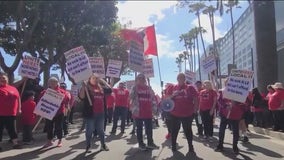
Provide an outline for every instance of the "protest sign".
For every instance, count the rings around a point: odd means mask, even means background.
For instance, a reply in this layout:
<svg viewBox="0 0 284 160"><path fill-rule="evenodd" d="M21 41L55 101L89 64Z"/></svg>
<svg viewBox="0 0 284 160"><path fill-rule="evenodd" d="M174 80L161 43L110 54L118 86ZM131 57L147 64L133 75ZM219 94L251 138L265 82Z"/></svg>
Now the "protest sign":
<svg viewBox="0 0 284 160"><path fill-rule="evenodd" d="M84 48L82 47L84 46L81 46L74 48L64 53L66 60L66 61L73 58L81 55L86 54L86 52Z"/></svg>
<svg viewBox="0 0 284 160"><path fill-rule="evenodd" d="M34 79L38 77L40 69L40 59L36 57L26 56L23 59L23 60L19 68L19 75L23 76L21 77L26 77L32 79Z"/></svg>
<svg viewBox="0 0 284 160"><path fill-rule="evenodd" d="M206 73L210 73L215 70L217 69L216 60L214 55L212 54L210 55L209 55L202 60L202 67L204 72Z"/></svg>
<svg viewBox="0 0 284 160"><path fill-rule="evenodd" d="M138 43L134 41L131 41L130 45L130 49L128 58L128 62L129 68L133 70L134 71L139 72L143 72L144 58L144 51L143 44Z"/></svg>
<svg viewBox="0 0 284 160"><path fill-rule="evenodd" d="M249 92L251 85L253 77L253 72L254 71L233 69L230 75L226 86L223 93L224 97L225 98L233 100L239 102L243 103L245 102Z"/></svg>
<svg viewBox="0 0 284 160"><path fill-rule="evenodd" d="M196 73L188 70L186 70L185 73L186 81L187 81L192 84L194 84L196 81Z"/></svg>
<svg viewBox="0 0 284 160"><path fill-rule="evenodd" d="M105 71L104 58L102 57L89 57L89 61L91 66L92 72L96 74L101 78L105 78Z"/></svg>
<svg viewBox="0 0 284 160"><path fill-rule="evenodd" d="M118 78L120 77L120 73L122 65L122 61L115 60L109 59L107 69L106 76L111 77Z"/></svg>
<svg viewBox="0 0 284 160"><path fill-rule="evenodd" d="M69 54L69 59L66 60L66 69L68 74L74 79L75 83L77 83L87 79L92 75L92 71L87 54L76 54L76 57L74 53L73 56L70 56Z"/></svg>
<svg viewBox="0 0 284 160"><path fill-rule="evenodd" d="M144 62L143 72L145 76L145 77L150 78L150 77L154 77L154 71L152 58L148 59L145 59Z"/></svg>
<svg viewBox="0 0 284 160"><path fill-rule="evenodd" d="M53 118L56 114L61 105L62 102L64 98L64 94L60 93L55 90L48 88L43 96L38 103L34 111L34 113L50 120L54 119Z"/></svg>
<svg viewBox="0 0 284 160"><path fill-rule="evenodd" d="M73 85L72 83L70 93L73 97L78 97L79 91L79 85Z"/></svg>

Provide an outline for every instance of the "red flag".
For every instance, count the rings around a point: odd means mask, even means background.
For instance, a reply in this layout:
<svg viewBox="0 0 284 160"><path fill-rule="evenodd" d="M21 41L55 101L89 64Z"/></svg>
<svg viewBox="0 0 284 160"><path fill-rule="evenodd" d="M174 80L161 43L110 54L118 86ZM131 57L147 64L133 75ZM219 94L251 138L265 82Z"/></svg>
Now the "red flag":
<svg viewBox="0 0 284 160"><path fill-rule="evenodd" d="M144 35L145 33L144 40L144 55L153 55L157 56L158 54L157 48L156 37L154 25L150 26L149 26L144 29Z"/></svg>
<svg viewBox="0 0 284 160"><path fill-rule="evenodd" d="M130 29L122 29L120 33L122 38L126 40L127 41L133 40L134 41L141 43L143 43L143 37L142 35L138 33L138 30Z"/></svg>

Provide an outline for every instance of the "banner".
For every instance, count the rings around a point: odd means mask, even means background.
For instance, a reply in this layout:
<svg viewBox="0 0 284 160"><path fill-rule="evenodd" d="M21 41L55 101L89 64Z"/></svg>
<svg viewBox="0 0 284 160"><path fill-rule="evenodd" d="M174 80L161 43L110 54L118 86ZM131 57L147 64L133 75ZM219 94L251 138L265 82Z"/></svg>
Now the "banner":
<svg viewBox="0 0 284 160"><path fill-rule="evenodd" d="M68 74L74 79L75 83L82 82L80 81L86 80L92 75L92 71L87 54L83 51L84 49L80 47L78 47L76 48L64 53L66 57L66 69Z"/></svg>
<svg viewBox="0 0 284 160"><path fill-rule="evenodd" d="M52 89L48 88L43 96L38 103L34 111L34 113L50 120L52 120L54 116L55 116L57 112L60 107L65 95L58 92Z"/></svg>
<svg viewBox="0 0 284 160"><path fill-rule="evenodd" d="M253 77L253 71L245 70L232 69L231 73L229 77L228 82L223 93L224 98L230 99L235 101L243 103L245 102L250 90Z"/></svg>
<svg viewBox="0 0 284 160"><path fill-rule="evenodd" d="M188 70L186 70L185 72L186 82L187 80L190 84L194 84L196 81L196 73Z"/></svg>
<svg viewBox="0 0 284 160"><path fill-rule="evenodd" d="M142 72L143 71L144 59L143 49L143 45L134 41L131 41L130 44L130 49L128 58L128 62L129 68L133 70L134 71L138 72Z"/></svg>
<svg viewBox="0 0 284 160"><path fill-rule="evenodd" d="M96 74L101 78L105 78L105 71L104 58L102 57L89 57L89 61L91 66L92 72Z"/></svg>
<svg viewBox="0 0 284 160"><path fill-rule="evenodd" d="M24 56L24 57L21 64L19 68L19 75L23 76L21 77L26 77L32 79L36 79L38 77L40 70L40 59L36 57L26 56Z"/></svg>
<svg viewBox="0 0 284 160"><path fill-rule="evenodd" d="M202 60L202 67L204 72L206 73L210 73L215 70L217 69L216 60L214 55L212 54L208 56Z"/></svg>
<svg viewBox="0 0 284 160"><path fill-rule="evenodd" d="M120 76L120 74L122 66L122 61L115 60L109 59L107 69L106 76L109 77L119 78Z"/></svg>
<svg viewBox="0 0 284 160"><path fill-rule="evenodd" d="M145 76L145 77L149 78L154 77L154 71L152 58L148 59L145 59L144 62L143 73Z"/></svg>

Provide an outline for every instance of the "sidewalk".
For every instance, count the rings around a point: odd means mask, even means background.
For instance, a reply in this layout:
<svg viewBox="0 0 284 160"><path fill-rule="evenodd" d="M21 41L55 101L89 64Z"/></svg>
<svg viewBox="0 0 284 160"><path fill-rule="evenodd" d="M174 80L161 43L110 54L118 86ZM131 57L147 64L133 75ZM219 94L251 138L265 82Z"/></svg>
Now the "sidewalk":
<svg viewBox="0 0 284 160"><path fill-rule="evenodd" d="M284 133L279 131L274 131L270 129L263 128L257 127L252 126L254 125L249 125L249 130L254 132L260 134L275 138L280 140L284 140Z"/></svg>

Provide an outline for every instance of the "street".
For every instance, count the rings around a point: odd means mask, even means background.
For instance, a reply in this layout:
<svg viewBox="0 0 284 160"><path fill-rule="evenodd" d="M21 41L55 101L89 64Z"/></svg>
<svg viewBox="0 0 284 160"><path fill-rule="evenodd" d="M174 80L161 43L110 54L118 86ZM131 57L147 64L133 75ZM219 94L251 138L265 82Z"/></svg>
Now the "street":
<svg viewBox="0 0 284 160"><path fill-rule="evenodd" d="M212 142L209 142L200 137L196 136L196 127L193 123L193 130L194 138L193 142L195 153L187 154L188 148L186 140L181 128L177 141L178 143L177 152L173 154L170 147L170 140L166 140L165 136L167 132L162 120L159 119L160 127L154 129L154 142L161 148L154 150L142 151L138 149L138 145L136 143L136 136L130 134L132 126L127 127L125 134L119 134L119 127L116 135L109 135L112 125L107 125L106 138L106 143L110 150L111 151L100 151L100 143L97 137L90 150L93 152L85 154L85 137L84 133L79 131L82 122L81 117L75 121L75 124L70 127L70 134L63 141L63 146L60 148L55 147L58 141L54 141L54 146L46 149L40 148L45 144L46 138L46 134L42 133L42 128L38 129L34 135L35 141L33 145L24 145L22 149L15 150L11 148L12 144L9 144L7 135L4 137L3 142L0 143L3 150L0 154L0 160L31 160L35 159L50 160L72 160L70 159L79 160L87 159L110 160L181 160L185 159L210 160L216 159L220 160L229 159L262 160L284 159L284 143L283 141L266 136L254 133L249 133L249 143L245 143L239 142L240 155L236 155L233 153L232 146L232 135L230 130L226 130L224 148L224 152L215 152L214 149L217 144L218 129L215 125L214 132L214 138ZM143 142L147 142L145 138ZM21 139L21 134L19 136Z"/></svg>

